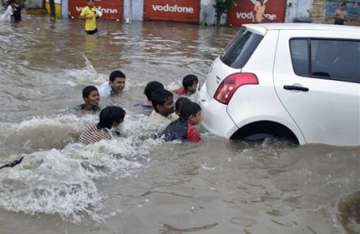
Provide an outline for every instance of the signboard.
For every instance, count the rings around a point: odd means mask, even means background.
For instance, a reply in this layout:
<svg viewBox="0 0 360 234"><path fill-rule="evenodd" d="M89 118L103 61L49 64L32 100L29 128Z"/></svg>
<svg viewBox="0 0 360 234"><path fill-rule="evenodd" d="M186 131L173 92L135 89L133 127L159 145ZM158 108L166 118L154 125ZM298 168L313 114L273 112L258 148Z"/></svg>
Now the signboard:
<svg viewBox="0 0 360 234"><path fill-rule="evenodd" d="M228 23L233 26L240 26L247 23L259 23L280 22L284 22L286 6L286 0L262 0L264 1L256 0L238 0L233 8L229 11L228 18Z"/></svg>
<svg viewBox="0 0 360 234"><path fill-rule="evenodd" d="M360 18L360 0L347 0L343 2L345 2L346 6L345 8L347 12L347 17L351 18L358 19ZM326 0L326 16L333 17L335 16L335 13L338 6L341 2L342 1L334 0Z"/></svg>
<svg viewBox="0 0 360 234"><path fill-rule="evenodd" d="M118 20L123 19L123 0L95 0L95 7L104 14L100 17L103 19ZM86 6L86 0L69 0L69 13L71 17L79 17L82 8Z"/></svg>
<svg viewBox="0 0 360 234"><path fill-rule="evenodd" d="M186 22L197 23L199 22L200 8L200 0L144 0L144 20L160 20L169 21Z"/></svg>

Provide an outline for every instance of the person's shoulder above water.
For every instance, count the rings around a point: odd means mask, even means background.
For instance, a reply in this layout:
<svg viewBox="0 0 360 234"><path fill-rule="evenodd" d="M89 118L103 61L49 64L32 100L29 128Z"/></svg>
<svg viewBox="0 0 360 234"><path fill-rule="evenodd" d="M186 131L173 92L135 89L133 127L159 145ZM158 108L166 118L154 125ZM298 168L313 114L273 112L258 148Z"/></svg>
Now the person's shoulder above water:
<svg viewBox="0 0 360 234"><path fill-rule="evenodd" d="M92 144L102 140L109 139L113 138L110 132L111 131L118 128L123 121L126 113L121 107L115 106L108 106L101 111L99 115L99 122L96 124L91 124L87 126L80 136L80 142L84 144Z"/></svg>
<svg viewBox="0 0 360 234"><path fill-rule="evenodd" d="M106 139L111 139L111 134L105 129L99 129L97 128L97 124L93 123L88 125L81 134L80 137L80 142L84 144L93 144L99 141Z"/></svg>
<svg viewBox="0 0 360 234"><path fill-rule="evenodd" d="M187 140L193 143L198 143L202 140L201 139L200 131L190 123L188 121L187 126L188 124L187 129L187 131L186 136Z"/></svg>
<svg viewBox="0 0 360 234"><path fill-rule="evenodd" d="M179 119L175 121L174 121L168 125L165 129L160 135L160 136L164 138L165 141L182 140L186 140L187 136L187 130L186 121L181 120L183 119Z"/></svg>
<svg viewBox="0 0 360 234"><path fill-rule="evenodd" d="M83 103L84 104L80 104L74 107L73 110L79 112L81 111L84 112L96 113L100 111L102 109L98 106L93 106L90 110L85 107L87 106Z"/></svg>
<svg viewBox="0 0 360 234"><path fill-rule="evenodd" d="M109 77L109 81L102 84L99 88L100 96L106 97L119 94L120 93L124 90L125 86L126 77L124 73L123 72L119 70L112 71Z"/></svg>
<svg viewBox="0 0 360 234"><path fill-rule="evenodd" d="M162 115L154 110L150 113L149 117L151 120L166 124L170 124L169 123L174 121L178 119L178 116L176 114L172 113L167 116Z"/></svg>
<svg viewBox="0 0 360 234"><path fill-rule="evenodd" d="M111 87L109 83L110 82L105 82L98 87L99 93L101 97L106 97L111 96Z"/></svg>

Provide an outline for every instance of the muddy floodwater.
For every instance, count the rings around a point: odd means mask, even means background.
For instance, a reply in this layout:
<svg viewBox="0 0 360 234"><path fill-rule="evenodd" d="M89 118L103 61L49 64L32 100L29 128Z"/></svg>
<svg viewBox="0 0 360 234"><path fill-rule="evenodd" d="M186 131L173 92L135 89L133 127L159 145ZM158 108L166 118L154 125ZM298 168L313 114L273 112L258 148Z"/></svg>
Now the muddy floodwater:
<svg viewBox="0 0 360 234"><path fill-rule="evenodd" d="M169 88L181 83L182 76L190 73L196 74L203 83L212 60L222 53L224 47L237 31L231 28L219 28L177 23L151 22L125 24L118 22L98 22L99 33L94 36L84 35L82 21L59 21L52 25L47 17L25 16L23 21L16 26L0 21L0 165L23 156L24 160L19 166L0 170L0 234L78 234L82 233L119 234L269 234L287 234L291 233L324 234L360 233L360 148L308 145L297 147L287 142L270 139L255 143L231 142L204 131L201 145L166 143L151 137L157 129L138 105L144 101L143 89L146 83L152 80L159 80ZM115 104L126 108L127 115L122 127L122 137L86 146L78 143L79 134L86 124L97 121L97 115L78 115L71 109L82 102L81 91L86 85L99 85L107 80L111 70L120 69L127 75L126 91L118 97L101 99L101 105Z"/></svg>

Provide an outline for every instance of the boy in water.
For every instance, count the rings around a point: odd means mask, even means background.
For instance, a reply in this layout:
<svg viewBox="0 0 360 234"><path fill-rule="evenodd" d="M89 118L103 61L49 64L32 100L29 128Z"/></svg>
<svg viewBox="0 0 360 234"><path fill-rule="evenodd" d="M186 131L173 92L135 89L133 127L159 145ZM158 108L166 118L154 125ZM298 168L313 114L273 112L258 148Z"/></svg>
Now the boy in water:
<svg viewBox="0 0 360 234"><path fill-rule="evenodd" d="M82 98L83 96L84 103L80 105L75 108L77 110L92 112L95 112L93 113L100 111L99 102L100 102L100 98L98 90L95 86L88 86L84 88L82 92Z"/></svg>
<svg viewBox="0 0 360 234"><path fill-rule="evenodd" d="M158 124L164 126L165 128L168 124L177 119L177 117L174 113L174 106L173 95L170 91L163 89L159 89L152 92L151 97L151 101L154 109L152 113L150 115L150 119Z"/></svg>
<svg viewBox="0 0 360 234"><path fill-rule="evenodd" d="M102 84L99 88L99 93L101 97L106 97L116 95L122 92L125 87L125 81L126 77L124 73L123 72L119 70L115 70L110 74L109 81Z"/></svg>
<svg viewBox="0 0 360 234"><path fill-rule="evenodd" d="M163 131L161 135L164 136L165 141L182 140L187 140L193 143L199 143L201 139L200 132L195 126L199 124L202 120L201 111L201 107L197 103L191 102L183 103L186 105L181 106L180 111L180 115L179 119L169 124L167 128Z"/></svg>
<svg viewBox="0 0 360 234"><path fill-rule="evenodd" d="M146 107L151 107L152 109L151 94L151 93L155 91L156 90L160 89L164 89L164 85L161 83L157 81L152 81L146 84L144 91L144 95L146 96L147 100L147 102L143 105Z"/></svg>
<svg viewBox="0 0 360 234"><path fill-rule="evenodd" d="M94 0L87 0L87 6L82 9L80 14L80 18L83 19L85 19L85 32L90 35L93 34L97 33L96 18L101 16L101 14L98 10L97 12L95 5Z"/></svg>
<svg viewBox="0 0 360 234"><path fill-rule="evenodd" d="M189 96L195 93L198 85L198 77L194 75L190 74L191 75L187 75L183 78L183 82L182 80L183 87L178 88L180 89L175 90L175 93L180 96L186 95Z"/></svg>
<svg viewBox="0 0 360 234"><path fill-rule="evenodd" d="M112 139L111 129L116 128L123 122L126 113L121 107L115 106L108 106L101 111L99 117L99 122L96 124L91 124L87 126L80 136L80 142L84 144L92 144L100 141L106 139Z"/></svg>

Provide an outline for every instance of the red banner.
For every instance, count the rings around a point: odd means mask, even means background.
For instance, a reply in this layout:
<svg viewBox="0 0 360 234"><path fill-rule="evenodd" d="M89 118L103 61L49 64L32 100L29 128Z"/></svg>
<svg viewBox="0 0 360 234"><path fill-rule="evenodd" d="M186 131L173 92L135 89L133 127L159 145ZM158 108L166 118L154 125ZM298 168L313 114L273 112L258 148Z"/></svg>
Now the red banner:
<svg viewBox="0 0 360 234"><path fill-rule="evenodd" d="M199 22L200 8L200 0L144 0L144 20L160 20L171 21L186 22L197 23Z"/></svg>
<svg viewBox="0 0 360 234"><path fill-rule="evenodd" d="M262 0L264 1L256 0L238 0L234 8L229 11L228 17L228 21L229 25L234 26L240 26L247 23L259 23L280 22L284 22L286 6L286 0Z"/></svg>
<svg viewBox="0 0 360 234"><path fill-rule="evenodd" d="M118 20L122 20L123 18L123 0L95 0L95 5L98 11L99 10L103 15L99 18L103 19ZM70 16L75 17L79 17L82 8L86 6L86 0L69 0L69 12Z"/></svg>

